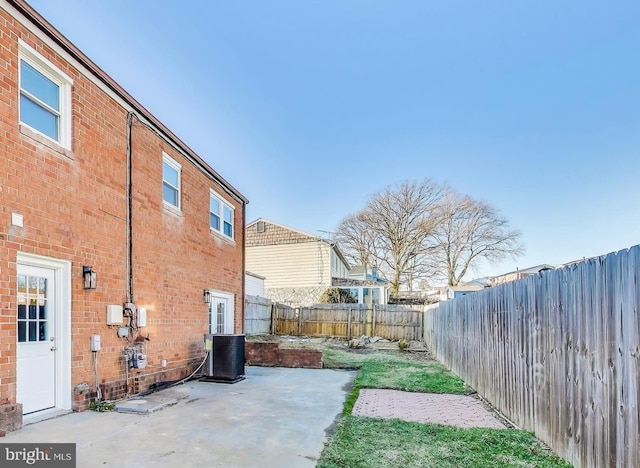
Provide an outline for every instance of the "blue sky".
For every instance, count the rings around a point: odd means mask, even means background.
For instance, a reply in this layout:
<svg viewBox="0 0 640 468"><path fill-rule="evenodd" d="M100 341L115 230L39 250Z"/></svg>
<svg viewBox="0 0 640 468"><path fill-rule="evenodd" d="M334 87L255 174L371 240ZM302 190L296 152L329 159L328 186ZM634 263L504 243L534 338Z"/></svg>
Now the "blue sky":
<svg viewBox="0 0 640 468"><path fill-rule="evenodd" d="M29 3L251 200L247 208L248 221L262 217L315 234L334 230L343 217L362 208L369 194L406 179L432 178L497 207L523 235L526 255L494 266L484 265L475 275L489 275L545 263L555 264L602 254L640 244L640 1L498 1L248 0L241 2L217 1L33 0Z"/></svg>

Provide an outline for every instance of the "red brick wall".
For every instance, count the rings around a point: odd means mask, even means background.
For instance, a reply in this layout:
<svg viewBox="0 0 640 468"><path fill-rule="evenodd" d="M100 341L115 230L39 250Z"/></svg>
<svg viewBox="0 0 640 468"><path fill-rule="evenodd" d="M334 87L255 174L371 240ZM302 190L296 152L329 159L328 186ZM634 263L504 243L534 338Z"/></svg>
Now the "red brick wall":
<svg viewBox="0 0 640 468"><path fill-rule="evenodd" d="M72 262L72 389L86 381L93 387L94 377L89 335L101 334L102 349L99 353L99 375L101 384L110 388L124 388L125 369L122 355L125 342L116 336L116 328L106 326L106 304L124 304L127 298L126 155L127 111L93 82L9 16L6 11L0 10L0 159L0 369L0 400L16 401L16 260L18 252L32 253ZM201 296L204 287L235 293L235 332L241 333L243 325L243 227L245 223L242 203L230 196L208 176L148 128L135 123L132 130L133 196L133 290L136 307L147 307L148 325L142 332L150 335L147 342L148 368L131 373L142 383L146 374L173 371L171 375L186 374L202 356L203 334L208 331L208 312ZM65 150L18 126L18 37L23 40L73 79L72 106L72 151ZM162 160L164 151L182 165L182 214L177 216L162 207ZM211 233L209 227L209 189L213 190L235 208L235 246ZM82 265L91 265L97 273L98 289L85 291L82 287ZM24 228L11 226L11 213L24 215ZM161 359L167 359L167 369L161 370Z"/></svg>
<svg viewBox="0 0 640 468"><path fill-rule="evenodd" d="M322 368L322 354L321 350L302 348L280 348L280 344L275 342L248 342L245 343L245 356L247 365L274 367L307 368Z"/></svg>

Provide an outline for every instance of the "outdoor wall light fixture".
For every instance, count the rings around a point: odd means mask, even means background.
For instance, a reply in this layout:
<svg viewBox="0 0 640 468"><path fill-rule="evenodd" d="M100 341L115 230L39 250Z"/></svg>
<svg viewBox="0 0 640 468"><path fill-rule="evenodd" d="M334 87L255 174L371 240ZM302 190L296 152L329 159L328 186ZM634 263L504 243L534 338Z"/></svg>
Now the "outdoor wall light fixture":
<svg viewBox="0 0 640 468"><path fill-rule="evenodd" d="M203 292L203 300L205 304L210 304L211 302L212 297L211 296L211 291L207 290L209 289L204 289Z"/></svg>
<svg viewBox="0 0 640 468"><path fill-rule="evenodd" d="M83 274L84 284L83 288L86 290L91 289L97 289L97 272L93 271L91 266L86 266L86 264L83 268Z"/></svg>

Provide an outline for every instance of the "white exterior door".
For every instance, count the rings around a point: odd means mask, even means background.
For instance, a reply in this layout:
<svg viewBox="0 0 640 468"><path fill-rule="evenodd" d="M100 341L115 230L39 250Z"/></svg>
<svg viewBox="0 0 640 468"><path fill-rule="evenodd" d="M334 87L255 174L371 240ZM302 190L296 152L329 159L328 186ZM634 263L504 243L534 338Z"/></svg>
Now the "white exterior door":
<svg viewBox="0 0 640 468"><path fill-rule="evenodd" d="M55 276L54 270L35 266L18 265L17 298L17 401L23 404L23 415L55 407L56 403L56 343L55 336L57 311Z"/></svg>
<svg viewBox="0 0 640 468"><path fill-rule="evenodd" d="M214 293L210 304L209 311L210 333L215 334L232 334L234 330L233 296L232 294Z"/></svg>

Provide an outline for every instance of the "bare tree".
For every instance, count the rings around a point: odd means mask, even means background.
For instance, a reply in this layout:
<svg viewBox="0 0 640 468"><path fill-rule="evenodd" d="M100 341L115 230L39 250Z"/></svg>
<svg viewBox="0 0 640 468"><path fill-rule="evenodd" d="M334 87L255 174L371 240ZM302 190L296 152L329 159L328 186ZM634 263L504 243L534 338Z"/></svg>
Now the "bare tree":
<svg viewBox="0 0 640 468"><path fill-rule="evenodd" d="M449 191L442 201L438 218L437 228L432 230L429 235L429 239L434 249L431 260L435 266L439 265L442 273L446 274L447 284L451 286L456 286L472 267L476 266L480 259L495 263L509 256L513 258L523 253L525 249L520 242L521 231L511 229L506 218L502 217L495 208L486 203L458 193L454 191Z"/></svg>
<svg viewBox="0 0 640 468"><path fill-rule="evenodd" d="M430 179L418 181L406 181L373 194L359 213L345 217L338 226L336 240L347 257L354 262L377 268L384 278L390 281L392 293L396 295L401 284L408 284L410 291L414 283L424 279L439 278L446 279L447 284L454 286L483 258L493 264L508 256L515 257L523 252L519 231L511 229L507 220L493 207L488 204L460 194L444 184L437 183Z"/></svg>
<svg viewBox="0 0 640 468"><path fill-rule="evenodd" d="M436 227L436 219L435 214L446 191L446 186L429 179L418 181L405 181L396 186L390 186L370 197L364 209L356 215L346 217L338 226L336 239L351 258L359 258L361 262L369 266L376 266L390 280L392 293L396 294L412 265L424 265L423 262L416 261L416 257L424 255L430 251L427 241L429 236ZM412 280L419 280L420 274L412 269Z"/></svg>
<svg viewBox="0 0 640 468"><path fill-rule="evenodd" d="M353 215L349 215L342 220L337 231L336 240L348 260L353 264L359 264L371 267L379 268L378 258L377 260L378 250L376 247L376 240L375 233L367 226L365 212L361 211Z"/></svg>

